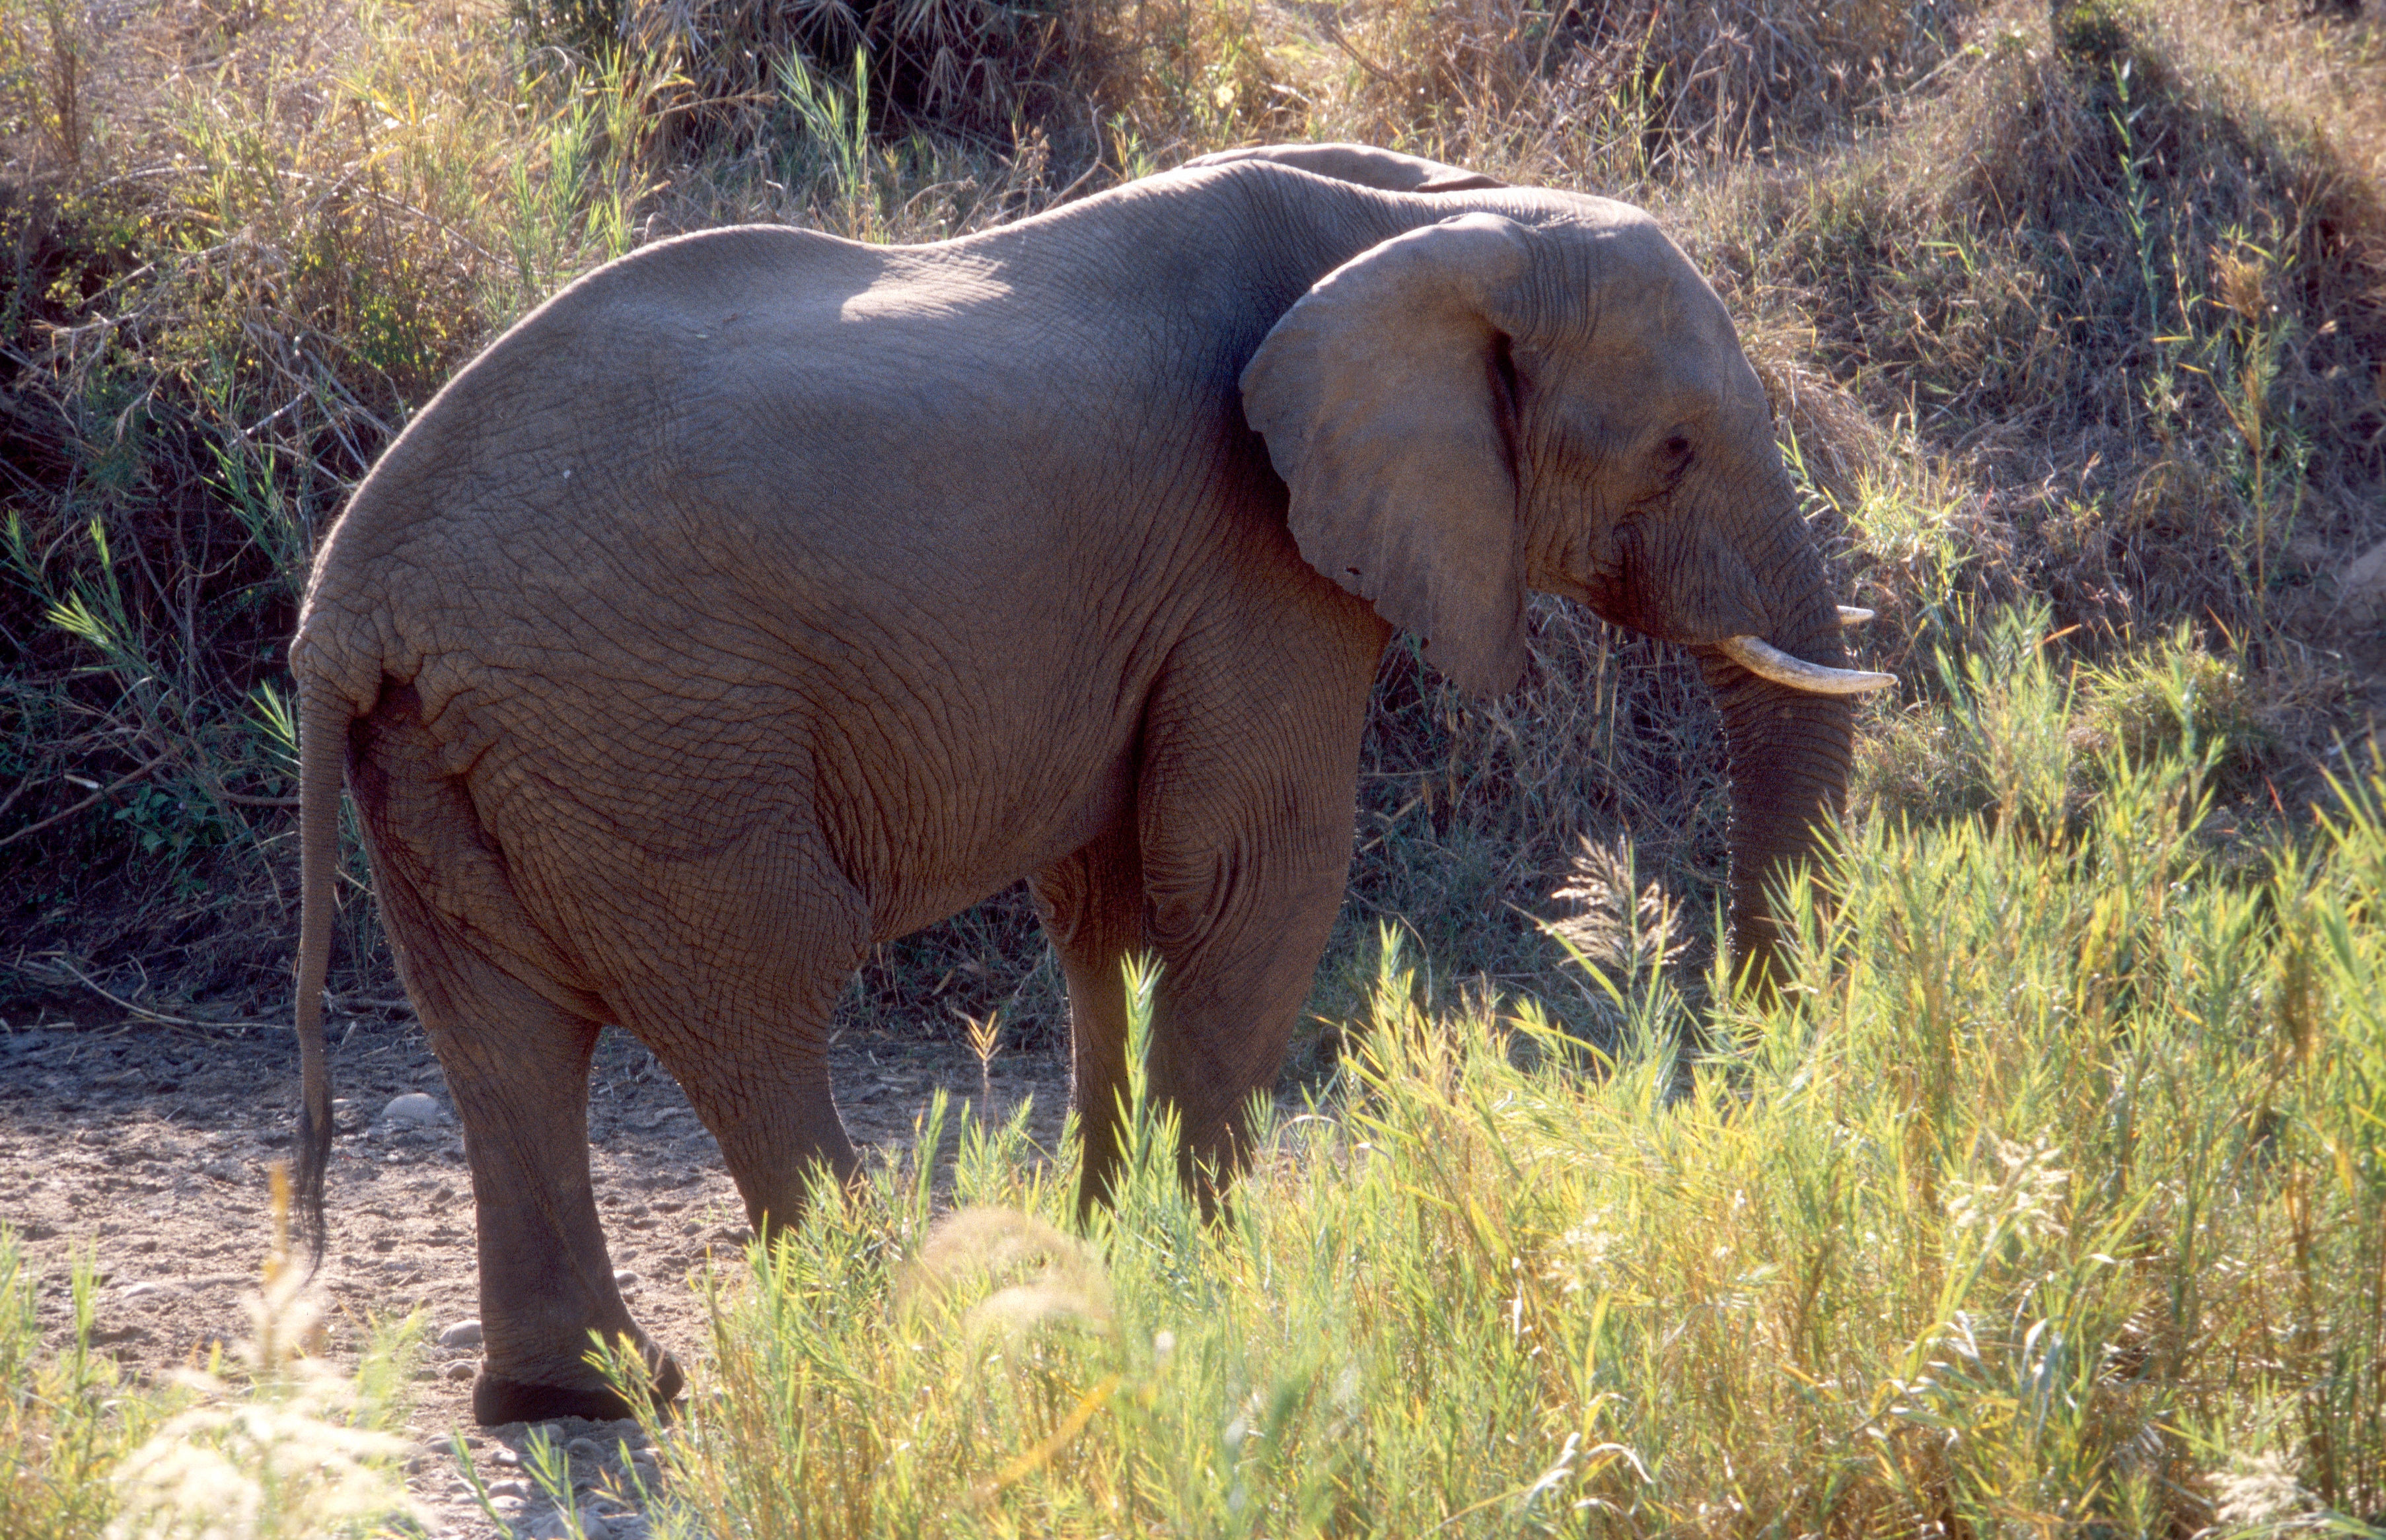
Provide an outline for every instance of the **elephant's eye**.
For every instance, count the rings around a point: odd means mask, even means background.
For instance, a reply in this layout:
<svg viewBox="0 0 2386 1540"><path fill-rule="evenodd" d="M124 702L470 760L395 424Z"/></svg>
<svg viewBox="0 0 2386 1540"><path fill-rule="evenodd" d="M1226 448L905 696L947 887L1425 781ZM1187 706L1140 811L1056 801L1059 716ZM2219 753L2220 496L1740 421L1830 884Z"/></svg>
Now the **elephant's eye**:
<svg viewBox="0 0 2386 1540"><path fill-rule="evenodd" d="M1663 456L1669 468L1678 469L1687 463L1691 454L1691 447L1686 435L1675 434L1667 439L1663 446Z"/></svg>

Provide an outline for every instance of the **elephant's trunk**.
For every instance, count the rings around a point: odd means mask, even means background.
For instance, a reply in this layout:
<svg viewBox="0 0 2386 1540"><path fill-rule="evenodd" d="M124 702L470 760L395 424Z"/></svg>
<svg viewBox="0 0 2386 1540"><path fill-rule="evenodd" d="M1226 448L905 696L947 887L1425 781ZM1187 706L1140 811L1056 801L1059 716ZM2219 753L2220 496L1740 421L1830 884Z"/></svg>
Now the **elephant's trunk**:
<svg viewBox="0 0 2386 1540"><path fill-rule="evenodd" d="M1730 930L1735 967L1763 990L1782 978L1781 933L1769 897L1793 867L1817 854L1819 831L1837 818L1843 805L1852 749L1854 701L1850 695L1811 693L1760 677L1722 655L1702 652L1702 666L1725 727L1732 795L1730 829ZM1793 559L1763 570L1791 576L1788 591L1776 594L1768 607L1777 620L1767 641L1796 658L1828 668L1844 668L1845 651L1838 612L1826 589L1819 557L1800 527Z"/></svg>

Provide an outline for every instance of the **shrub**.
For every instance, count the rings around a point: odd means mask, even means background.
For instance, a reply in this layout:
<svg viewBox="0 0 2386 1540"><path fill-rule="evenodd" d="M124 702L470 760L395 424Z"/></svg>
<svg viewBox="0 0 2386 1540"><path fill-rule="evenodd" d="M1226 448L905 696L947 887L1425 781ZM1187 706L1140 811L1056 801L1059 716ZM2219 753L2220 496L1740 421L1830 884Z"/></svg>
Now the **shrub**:
<svg viewBox="0 0 2386 1540"><path fill-rule="evenodd" d="M69 977L44 960L143 959L177 993L279 993L248 936L289 929L288 750L280 654L305 553L386 436L489 332L583 268L652 236L737 219L793 219L864 240L929 240L1005 219L1193 152L1257 137L1350 135L1651 202L1727 294L1852 598L1883 611L1860 645L1905 678L1908 709L1872 708L1885 806L1974 808L1965 757L1961 679L1938 666L1990 646L1994 617L2044 595L2052 669L2130 669L2186 620L2258 710L2231 737L2225 795L2298 815L2348 703L2335 573L2382 540L2380 256L2378 39L2323 20L2213 8L2029 7L1767 4L1711 26L1707 8L1372 3L1325 13L1193 0L1020 7L457 9L405 26L333 0L228 11L145 118L85 91L86 163L63 172L20 89L19 165L50 167L5 204L20 257L6 306L11 538L0 559L0 625L13 646L0 743L0 850L26 991ZM1694 963L1720 861L1720 770L1711 725L1684 664L1558 607L1538 605L1532 688L1489 707L1459 701L1398 647L1385 661L1367 751L1351 907L1318 1004L1349 1004L1372 922L1398 913L1418 928L1440 983L1474 977L1576 998L1537 922L1630 831L1644 870L1688 914ZM1024 1032L1056 1021L1059 995L1020 894L882 952L848 1000L855 1015L1005 1016ZM349 908L349 988L386 975L368 914ZM11 58L40 60L47 34L19 6ZM2294 48L2245 47L2258 26L2284 30Z"/></svg>
<svg viewBox="0 0 2386 1540"><path fill-rule="evenodd" d="M1596 980L1624 1025L1614 1054L1590 1053L1530 1006L1434 1010L1388 933L1337 1083L1324 1100L1273 1117L1226 1221L1204 1227L1175 1180L1163 1121L1141 1116L1116 1213L1066 1234L1071 1183L1026 1146L1023 1124L962 1126L950 1217L936 1219L929 1171L906 1155L820 1202L715 1296L711 1357L673 1446L662 1533L1286 1534L2028 1531L2199 1532L2216 1523L2361 1532L2386 1505L2381 1260L2386 1260L2386 936L2374 912L2386 857L2386 781L2350 788L2315 836L2258 874L2215 865L2195 833L2208 788L2195 755L2115 756L2095 805L2066 823L1969 816L1927 830L1876 820L1847 845L1836 915L1805 906L1801 975L1778 1010L1723 1010L1724 1045L1693 1060L1675 1049L1687 1008L1652 967ZM940 1148L941 1101L912 1149Z"/></svg>
<svg viewBox="0 0 2386 1540"><path fill-rule="evenodd" d="M168 1412L155 1398L127 1391L112 1360L92 1348L99 1282L87 1258L75 1267L69 1281L71 1315L65 1349L54 1352L43 1341L37 1306L43 1282L27 1268L14 1231L0 1225L0 1534L84 1540L97 1536L114 1509L107 1478L117 1462L142 1442Z"/></svg>
<svg viewBox="0 0 2386 1540"><path fill-rule="evenodd" d="M71 1318L62 1347L44 1344L36 1307L43 1282L26 1269L14 1233L0 1225L0 1534L54 1540L292 1540L388 1533L382 1521L408 1511L396 1462L408 1446L390 1431L404 1421L399 1388L417 1321L376 1326L354 1378L303 1352L316 1322L304 1275L286 1252L287 1186L275 1168L271 1250L253 1311L257 1332L229 1369L218 1356L159 1384L126 1383L112 1359L92 1349L99 1279L86 1259L70 1275Z"/></svg>

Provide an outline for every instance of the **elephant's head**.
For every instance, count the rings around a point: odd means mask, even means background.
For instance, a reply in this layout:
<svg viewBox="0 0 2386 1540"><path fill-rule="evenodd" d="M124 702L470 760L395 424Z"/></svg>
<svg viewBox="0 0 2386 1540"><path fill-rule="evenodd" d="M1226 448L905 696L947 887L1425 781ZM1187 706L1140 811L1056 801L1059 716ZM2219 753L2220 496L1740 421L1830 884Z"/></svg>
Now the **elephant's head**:
<svg viewBox="0 0 2386 1540"><path fill-rule="evenodd" d="M1393 624L1425 638L1425 657L1463 687L1486 696L1513 688L1526 665L1525 598L1527 588L1577 597L1607 619L1696 649L1724 716L1733 787L1731 925L1738 957L1769 977L1776 951L1764 885L1814 849L1816 827L1837 812L1845 790L1854 694L1890 681L1845 669L1840 619L1774 438L1767 400L1717 296L1645 214L1602 199L1567 199L1546 223L1472 212L1388 239L1323 278L1280 319L1241 378L1246 410L1290 491L1290 524L1305 558Z"/></svg>

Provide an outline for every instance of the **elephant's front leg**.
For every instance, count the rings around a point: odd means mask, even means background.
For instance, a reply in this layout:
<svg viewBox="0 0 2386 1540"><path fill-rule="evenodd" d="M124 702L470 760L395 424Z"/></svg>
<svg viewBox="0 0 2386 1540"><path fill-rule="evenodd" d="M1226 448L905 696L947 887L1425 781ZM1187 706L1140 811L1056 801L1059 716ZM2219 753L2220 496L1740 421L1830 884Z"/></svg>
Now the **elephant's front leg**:
<svg viewBox="0 0 2386 1540"><path fill-rule="evenodd" d="M1245 1114L1251 1094L1272 1090L1340 905L1349 867L1350 810L1346 802L1337 819L1327 812L1313 830L1269 829L1262 844L1235 839L1206 847L1151 852L1151 934L1163 966L1155 996L1149 1082L1154 1095L1177 1110L1181 1124L1180 1170L1210 1211L1220 1185L1238 1171L1249 1157Z"/></svg>
<svg viewBox="0 0 2386 1540"><path fill-rule="evenodd" d="M1381 633L1318 636L1307 655L1250 670L1236 667L1206 672L1153 702L1138 785L1139 844L1150 942L1163 963L1155 1000L1149 1083L1182 1117L1182 1168L1204 1200L1248 1158L1244 1110L1252 1093L1272 1088L1345 892L1351 848L1359 741Z"/></svg>

